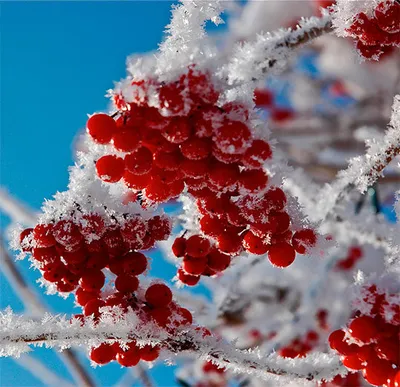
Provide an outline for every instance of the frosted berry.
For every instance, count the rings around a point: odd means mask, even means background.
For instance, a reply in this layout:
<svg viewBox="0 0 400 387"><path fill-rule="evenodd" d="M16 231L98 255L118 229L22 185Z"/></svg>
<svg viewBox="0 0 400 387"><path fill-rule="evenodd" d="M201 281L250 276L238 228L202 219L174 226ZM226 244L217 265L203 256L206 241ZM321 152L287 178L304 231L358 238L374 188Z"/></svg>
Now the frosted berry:
<svg viewBox="0 0 400 387"><path fill-rule="evenodd" d="M119 364L125 367L130 367L135 366L139 363L140 359L140 350L138 347L134 346L130 346L127 351L119 351L116 356L116 359Z"/></svg>
<svg viewBox="0 0 400 387"><path fill-rule="evenodd" d="M208 139L204 138L191 137L188 140L181 144L181 151L183 156L191 160L201 160L207 158L211 151L211 143Z"/></svg>
<svg viewBox="0 0 400 387"><path fill-rule="evenodd" d="M99 309L105 306L105 302L104 301L97 298L95 298L90 300L85 304L84 309L84 315L87 316L91 316L98 317L100 316L100 312Z"/></svg>
<svg viewBox="0 0 400 387"><path fill-rule="evenodd" d="M293 263L295 259L296 253L293 247L286 243L281 243L270 246L268 253L268 257L270 261L274 266L281 267L286 267Z"/></svg>
<svg viewBox="0 0 400 387"><path fill-rule="evenodd" d="M129 188L137 190L142 190L146 188L151 181L151 174L150 172L142 175L136 175L126 170L125 171L123 177L123 181L125 185Z"/></svg>
<svg viewBox="0 0 400 387"><path fill-rule="evenodd" d="M241 160L243 165L248 168L260 168L264 163L268 159L272 157L272 152L270 147L268 143L263 140L258 139L253 141L251 145L245 152Z"/></svg>
<svg viewBox="0 0 400 387"><path fill-rule="evenodd" d="M199 282L200 278L201 277L197 276L190 275L186 273L181 269L179 269L177 275L178 279L183 283L189 286L194 286Z"/></svg>
<svg viewBox="0 0 400 387"><path fill-rule="evenodd" d="M114 155L106 155L97 160L96 165L96 169L97 173L101 180L110 183L114 183L119 181L122 177L125 169L124 160L121 158Z"/></svg>
<svg viewBox="0 0 400 387"><path fill-rule="evenodd" d="M205 256L196 258L185 254L185 258L183 260L183 266L182 266L185 272L191 275L200 275L205 271L207 264L207 259Z"/></svg>
<svg viewBox="0 0 400 387"><path fill-rule="evenodd" d="M216 237L222 233L225 229L226 227L226 223L222 220L216 217L207 214L202 216L200 220L200 227L203 233L212 237Z"/></svg>
<svg viewBox="0 0 400 387"><path fill-rule="evenodd" d="M90 301L98 298L98 293L96 292L92 292L86 291L82 288L80 287L76 290L75 297L76 301L79 305L84 306Z"/></svg>
<svg viewBox="0 0 400 387"><path fill-rule="evenodd" d="M115 273L115 274L120 275L123 271L133 276L137 276L143 273L147 268L147 264L148 264L146 256L144 254L137 252L129 252L123 256L122 259L116 259L121 263L121 267L118 269L112 268L112 264L109 269Z"/></svg>
<svg viewBox="0 0 400 387"><path fill-rule="evenodd" d="M53 231L53 235L56 241L60 244L67 247L78 245L82 240L82 236L80 232L78 227L72 221L68 220L61 220L54 225Z"/></svg>
<svg viewBox="0 0 400 387"><path fill-rule="evenodd" d="M231 259L230 255L222 253L217 249L213 249L207 256L207 264L209 268L216 272L220 272L223 271L229 267L231 260Z"/></svg>
<svg viewBox="0 0 400 387"><path fill-rule="evenodd" d="M172 226L169 218L165 216L155 216L148 221L148 227L149 231L153 237L154 239L159 241L167 239L171 233Z"/></svg>
<svg viewBox="0 0 400 387"><path fill-rule="evenodd" d="M260 169L253 170L245 170L240 173L239 180L239 188L252 193L258 192L264 189L267 185L268 177L264 171Z"/></svg>
<svg viewBox="0 0 400 387"><path fill-rule="evenodd" d="M243 245L245 249L249 252L253 254L260 255L267 253L269 249L269 245L266 244L263 239L255 235L250 231L248 231L245 235L243 239Z"/></svg>
<svg viewBox="0 0 400 387"><path fill-rule="evenodd" d="M350 323L349 328L349 332L351 333L352 337L364 343L368 343L375 338L378 333L378 329L377 325L375 321L372 317L368 316L361 316L356 318Z"/></svg>
<svg viewBox="0 0 400 387"><path fill-rule="evenodd" d="M176 117L171 120L168 126L164 129L162 133L165 138L172 143L177 144L181 144L187 140L188 140L191 134L191 128L188 120L184 117Z"/></svg>
<svg viewBox="0 0 400 387"><path fill-rule="evenodd" d="M158 167L169 171L173 171L177 170L180 166L183 160L182 154L178 151L171 152L169 153L161 151L158 151L154 153L153 158L154 165Z"/></svg>
<svg viewBox="0 0 400 387"><path fill-rule="evenodd" d="M135 151L126 155L124 160L126 169L130 172L136 175L143 175L149 172L151 169L153 161L153 156L151 151L147 148L142 146Z"/></svg>
<svg viewBox="0 0 400 387"><path fill-rule="evenodd" d="M163 284L153 284L146 290L145 297L146 301L153 307L163 307L168 305L172 300L172 293L169 287Z"/></svg>
<svg viewBox="0 0 400 387"><path fill-rule="evenodd" d="M182 257L185 255L186 249L186 239L183 237L179 237L177 238L176 238L172 246L172 250L173 254L177 257Z"/></svg>
<svg viewBox="0 0 400 387"><path fill-rule="evenodd" d="M91 350L90 355L91 360L98 364L102 364L103 365L108 363L115 359L116 355L115 349L114 349L113 345L107 343L103 343L97 347Z"/></svg>
<svg viewBox="0 0 400 387"><path fill-rule="evenodd" d="M22 250L26 252L30 252L32 249L33 228L27 228L20 233L20 237L19 239Z"/></svg>
<svg viewBox="0 0 400 387"><path fill-rule="evenodd" d="M240 154L244 153L249 144L251 136L251 133L248 127L243 123L239 121L230 121L225 123L218 130L215 137L215 142L218 148L225 153L232 154Z"/></svg>
<svg viewBox="0 0 400 387"><path fill-rule="evenodd" d="M394 34L400 32L400 5L395 1L387 1L389 0L380 2L375 9L375 15L376 21L378 25L383 31Z"/></svg>
<svg viewBox="0 0 400 387"><path fill-rule="evenodd" d="M206 256L209 252L211 248L211 245L209 240L199 235L193 235L187 240L186 245L186 253L191 256L194 257L202 257Z"/></svg>
<svg viewBox="0 0 400 387"><path fill-rule="evenodd" d="M380 386L386 382L389 376L393 369L391 363L388 361L376 358L374 358L369 360L366 366L363 371L363 375L366 380L371 384L375 386Z"/></svg>
<svg viewBox="0 0 400 387"><path fill-rule="evenodd" d="M124 240L131 242L138 241L136 240L141 240L145 237L147 230L147 226L140 216L134 216L127 219L121 228L120 232Z"/></svg>
<svg viewBox="0 0 400 387"><path fill-rule="evenodd" d="M82 218L79 223L79 227L80 231L83 236L93 236L100 237L104 234L105 230L105 224L103 219L100 215L96 214L86 214L82 216Z"/></svg>
<svg viewBox="0 0 400 387"><path fill-rule="evenodd" d="M213 164L209 173L209 180L212 185L210 188L215 188L218 192L223 189L230 189L235 188L239 175L239 169L237 165L233 164L217 163Z"/></svg>
<svg viewBox="0 0 400 387"><path fill-rule="evenodd" d="M117 131L117 127L116 123L113 118L105 114L94 114L87 122L87 130L89 134L95 142L102 144L106 144L110 142L112 138L114 133Z"/></svg>
<svg viewBox="0 0 400 387"><path fill-rule="evenodd" d="M103 272L99 270L90 270L85 273L82 277L80 281L80 285L84 291L95 292L100 290L103 286L105 282L105 276Z"/></svg>
<svg viewBox="0 0 400 387"><path fill-rule="evenodd" d="M116 278L115 283L115 287L119 292L124 293L131 293L136 291L139 285L139 280L135 276L127 274L121 274Z"/></svg>
<svg viewBox="0 0 400 387"><path fill-rule="evenodd" d="M242 249L242 238L237 234L233 232L227 231L219 235L217 239L218 248L223 252L229 254L239 254Z"/></svg>
<svg viewBox="0 0 400 387"><path fill-rule="evenodd" d="M116 150L123 152L131 152L136 150L140 147L141 143L141 137L139 131L134 130L130 129L131 130L126 130L115 133L113 137L113 144Z"/></svg>
<svg viewBox="0 0 400 387"><path fill-rule="evenodd" d="M145 361L151 362L155 360L159 357L159 349L158 347L154 347L150 345L147 345L141 348L140 349L140 358Z"/></svg>
<svg viewBox="0 0 400 387"><path fill-rule="evenodd" d="M38 247L43 248L54 246L56 243L56 241L53 235L53 226L54 226L52 223L48 224L37 224L33 230L33 237L35 241L35 245Z"/></svg>

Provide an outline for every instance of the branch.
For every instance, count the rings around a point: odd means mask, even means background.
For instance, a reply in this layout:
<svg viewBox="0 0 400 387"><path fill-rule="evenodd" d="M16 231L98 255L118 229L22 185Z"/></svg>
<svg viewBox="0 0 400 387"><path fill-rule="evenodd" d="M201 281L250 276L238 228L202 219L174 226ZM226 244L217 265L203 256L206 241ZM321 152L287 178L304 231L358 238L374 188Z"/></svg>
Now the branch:
<svg viewBox="0 0 400 387"><path fill-rule="evenodd" d="M173 335L159 329L155 326L151 329L150 324L143 324L134 313L127 313L123 319L116 320L115 310L109 313L104 313L100 321L95 323L90 319L82 326L79 320L69 320L64 317L48 316L40 323L17 316L8 310L0 314L0 356L17 356L22 352L28 350L30 345L45 345L49 347L57 346L61 348L72 345L97 345L101 342L108 342L136 340L139 345L151 344L160 346L171 354L178 354L182 352L188 352L209 360L218 365L238 373L248 373L268 380L272 378L283 377L305 379L310 381L329 380L338 374L346 373L338 357L322 353L314 354L302 359L284 359L275 354L263 357L259 351L243 351L236 349L233 345L211 336L206 336L199 330L186 328L179 330Z"/></svg>
<svg viewBox="0 0 400 387"><path fill-rule="evenodd" d="M284 68L292 51L298 47L310 42L316 38L325 34L333 31L332 20L328 12L324 12L323 17L313 17L301 20L298 27L294 30L290 29L278 31L274 33L259 34L255 42L247 42L238 46L235 53L226 67L222 71L231 85L238 85L242 83L255 82L264 78L266 73L273 69L280 70Z"/></svg>

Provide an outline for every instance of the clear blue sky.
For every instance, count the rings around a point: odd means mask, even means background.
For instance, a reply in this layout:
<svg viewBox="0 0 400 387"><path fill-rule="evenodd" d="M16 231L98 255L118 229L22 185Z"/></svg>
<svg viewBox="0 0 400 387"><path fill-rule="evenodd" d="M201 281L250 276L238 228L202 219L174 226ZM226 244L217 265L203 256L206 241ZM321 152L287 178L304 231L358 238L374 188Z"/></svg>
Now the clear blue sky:
<svg viewBox="0 0 400 387"><path fill-rule="evenodd" d="M1 8L1 144L0 183L14 195L37 210L45 198L49 198L57 191L65 190L68 180L68 166L72 164L72 143L75 135L85 124L86 114L106 108L108 100L104 97L106 90L113 86L112 82L125 76L125 59L129 54L145 52L156 49L162 38L164 27L169 22L171 1L65 2L48 2L2 2ZM0 386L37 386L42 385L38 380L15 364L14 360L0 358ZM108 386L113 384L123 372L116 364L90 371L99 385ZM15 311L22 312L23 307L1 273L0 280L0 309L10 305ZM54 352L44 349L37 349L33 354L45 360L47 366L64 377L71 380ZM174 386L173 369L162 365L151 371L157 386ZM43 296L54 312L72 312L72 299L65 301L56 296ZM174 268L163 263L158 258L153 274L169 279L174 276ZM28 268L28 262L17 262L20 269L33 283L39 275ZM2 228L8 224L8 219L1 216ZM35 283L34 289L43 294ZM89 361L84 359L85 366L89 367Z"/></svg>

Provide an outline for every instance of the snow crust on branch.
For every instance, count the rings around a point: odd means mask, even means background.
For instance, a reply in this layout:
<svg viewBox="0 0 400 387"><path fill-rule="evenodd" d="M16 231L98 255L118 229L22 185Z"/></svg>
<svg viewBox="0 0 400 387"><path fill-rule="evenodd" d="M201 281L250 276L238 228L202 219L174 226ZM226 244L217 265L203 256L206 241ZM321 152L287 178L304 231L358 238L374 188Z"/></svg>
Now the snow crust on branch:
<svg viewBox="0 0 400 387"><path fill-rule="evenodd" d="M240 351L230 344L211 336L204 336L204 332L186 328L179 330L177 335L171 335L158 329L151 329L148 325L143 326L133 313L116 316L116 309L109 313L105 313L98 322L88 319L83 323L77 319L68 320L65 316L54 316L46 314L41 322L30 320L15 314L9 309L0 313L0 356L18 356L25 352L29 351L29 345L45 345L49 347L67 348L74 345L86 345L95 346L103 342L118 342L122 344L132 339L136 340L139 345L162 345L170 355L182 351L194 351L202 357L235 372L243 372L270 380L280 376L280 381L285 381L285 377L313 380L329 380L339 373L346 374L345 368L341 365L338 357L328 354L317 353L302 359L283 359L274 354L262 358L260 353L256 350Z"/></svg>

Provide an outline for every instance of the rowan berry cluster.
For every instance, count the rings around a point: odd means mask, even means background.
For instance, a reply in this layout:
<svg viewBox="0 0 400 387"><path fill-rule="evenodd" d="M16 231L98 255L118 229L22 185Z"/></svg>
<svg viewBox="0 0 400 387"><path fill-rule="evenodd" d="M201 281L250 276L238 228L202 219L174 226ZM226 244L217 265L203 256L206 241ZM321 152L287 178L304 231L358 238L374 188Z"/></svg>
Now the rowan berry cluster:
<svg viewBox="0 0 400 387"><path fill-rule="evenodd" d="M365 315L358 311L354 319L352 319L347 328L334 331L329 337L329 343L332 349L336 350L340 354L344 366L351 370L362 370L365 380L375 386L381 386L394 387L400 380L400 343L399 339L400 315L400 305L395 299L395 295L387 295L383 292L379 291L376 286L371 286L363 300L364 307L369 307L370 313Z"/></svg>
<svg viewBox="0 0 400 387"><path fill-rule="evenodd" d="M363 252L361 248L357 246L353 246L349 248L349 249L346 257L338 261L336 265L336 268L340 270L346 271L352 269L356 264L363 256Z"/></svg>
<svg viewBox="0 0 400 387"><path fill-rule="evenodd" d="M386 0L379 3L370 17L364 12L357 14L354 18L351 26L346 31L351 37L355 38L357 42L356 46L362 56L369 59L378 59L381 55L391 53L395 47L400 46L400 4L394 0Z"/></svg>
<svg viewBox="0 0 400 387"><path fill-rule="evenodd" d="M317 345L319 340L319 336L317 332L313 330L309 330L306 334L304 338L299 337L294 339L287 345L283 347L279 350L279 355L283 357L288 358L304 357Z"/></svg>

